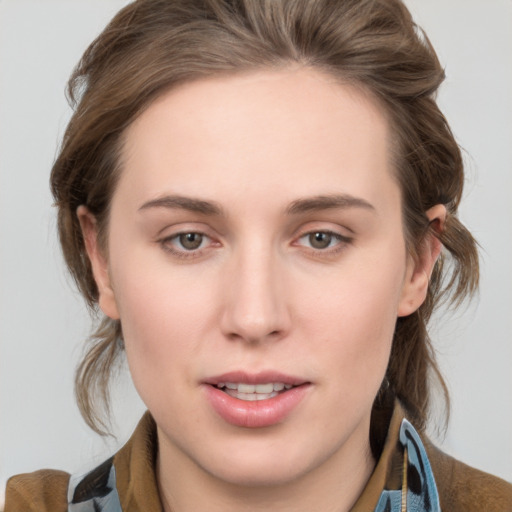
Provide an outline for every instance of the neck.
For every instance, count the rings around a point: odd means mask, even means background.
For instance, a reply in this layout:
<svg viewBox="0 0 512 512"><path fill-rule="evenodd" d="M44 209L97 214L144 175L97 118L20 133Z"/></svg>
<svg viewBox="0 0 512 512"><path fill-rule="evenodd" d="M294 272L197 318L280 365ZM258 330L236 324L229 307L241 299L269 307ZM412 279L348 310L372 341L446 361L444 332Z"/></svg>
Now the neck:
<svg viewBox="0 0 512 512"><path fill-rule="evenodd" d="M207 472L176 447L163 439L163 434L159 431L159 452L157 460L157 478L164 512L188 512L206 509L210 512L237 512L241 510L255 512L272 510L274 512L308 512L312 510L324 512L342 512L349 511L362 492L375 466L375 462L372 457L367 434L363 443L348 443L329 458L316 467L288 481L275 484L255 485L247 485L223 480Z"/></svg>

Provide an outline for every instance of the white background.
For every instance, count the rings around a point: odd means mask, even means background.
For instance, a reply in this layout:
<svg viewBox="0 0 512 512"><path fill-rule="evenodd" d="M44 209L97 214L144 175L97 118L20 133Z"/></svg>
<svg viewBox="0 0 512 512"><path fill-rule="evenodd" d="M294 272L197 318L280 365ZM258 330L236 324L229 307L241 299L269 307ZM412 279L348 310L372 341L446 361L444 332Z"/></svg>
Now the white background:
<svg viewBox="0 0 512 512"><path fill-rule="evenodd" d="M63 271L48 183L50 168L70 113L63 94L67 77L87 46L125 0L0 0L0 449L0 490L9 475L49 467L75 472L104 459L120 443L128 437L143 409L124 371L115 392L118 441L105 442L89 431L79 416L73 397L73 372L89 329L89 319L81 300ZM468 180L461 216L483 246L481 295L468 309L453 316L443 315L443 327L434 327L436 346L452 395L452 418L444 440L438 440L445 450L468 463L512 481L512 198L512 2L508 0L407 0L407 4L434 44L449 76L438 98L466 155Z"/></svg>

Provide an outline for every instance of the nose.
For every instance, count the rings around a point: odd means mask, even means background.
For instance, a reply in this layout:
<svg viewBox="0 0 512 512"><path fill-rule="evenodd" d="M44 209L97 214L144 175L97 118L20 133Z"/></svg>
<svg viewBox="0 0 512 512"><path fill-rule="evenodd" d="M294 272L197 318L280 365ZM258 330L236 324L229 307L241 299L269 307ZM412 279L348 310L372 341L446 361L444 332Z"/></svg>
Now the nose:
<svg viewBox="0 0 512 512"><path fill-rule="evenodd" d="M261 248L246 251L232 262L229 269L223 279L223 309L221 319L221 328L225 336L233 340L241 340L251 343L282 339L288 333L291 323L282 265L279 261L279 257L271 254L268 250Z"/></svg>

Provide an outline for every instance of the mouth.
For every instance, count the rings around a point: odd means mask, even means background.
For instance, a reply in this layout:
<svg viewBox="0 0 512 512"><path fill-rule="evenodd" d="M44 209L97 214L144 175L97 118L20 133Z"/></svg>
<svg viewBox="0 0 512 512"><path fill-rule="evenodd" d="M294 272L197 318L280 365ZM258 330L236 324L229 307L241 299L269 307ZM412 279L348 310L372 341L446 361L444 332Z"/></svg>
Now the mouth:
<svg viewBox="0 0 512 512"><path fill-rule="evenodd" d="M312 387L312 383L302 378L294 377L273 371L266 371L255 374L249 374L242 371L236 371L223 374L203 382L206 397L214 412L227 423L240 427L251 428L269 427L284 422L299 405L306 396L310 394Z"/></svg>
<svg viewBox="0 0 512 512"><path fill-rule="evenodd" d="M219 382L214 386L233 398L246 401L257 401L270 399L276 397L281 394L297 386L282 382L271 382L267 383L253 384L238 382Z"/></svg>
<svg viewBox="0 0 512 512"><path fill-rule="evenodd" d="M296 377L276 371L269 370L256 373L247 373L243 371L231 371L203 381L205 395L214 412L226 422L239 427L254 428L268 427L284 422L300 404L304 398L310 394L314 384L301 377Z"/></svg>

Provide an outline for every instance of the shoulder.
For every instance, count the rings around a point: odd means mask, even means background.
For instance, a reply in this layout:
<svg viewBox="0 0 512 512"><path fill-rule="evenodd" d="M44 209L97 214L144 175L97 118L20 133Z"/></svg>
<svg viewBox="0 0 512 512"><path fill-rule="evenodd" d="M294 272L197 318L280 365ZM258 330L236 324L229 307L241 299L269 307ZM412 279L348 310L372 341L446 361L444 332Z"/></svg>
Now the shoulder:
<svg viewBox="0 0 512 512"><path fill-rule="evenodd" d="M70 475L64 472L55 470L41 470L31 473L16 475L8 480L6 490L5 512L66 512L68 507L67 500L67 489Z"/></svg>
<svg viewBox="0 0 512 512"><path fill-rule="evenodd" d="M7 483L4 512L68 512L68 489L72 489L71 504L78 504L77 509L85 510L84 503L94 501L93 508L101 504L101 500L122 499L123 509L133 510L133 503L143 504L140 510L160 510L159 496L154 470L156 462L156 426L151 416L147 412L141 420L130 440L114 455L87 473L74 475L61 471L45 469L31 473L17 475L9 479Z"/></svg>
<svg viewBox="0 0 512 512"><path fill-rule="evenodd" d="M428 441L424 442L439 493L442 510L448 510L452 512L479 512L483 510L490 512L503 512L512 511L512 485L504 480L466 465L443 452Z"/></svg>

